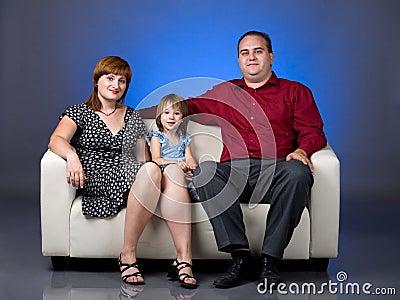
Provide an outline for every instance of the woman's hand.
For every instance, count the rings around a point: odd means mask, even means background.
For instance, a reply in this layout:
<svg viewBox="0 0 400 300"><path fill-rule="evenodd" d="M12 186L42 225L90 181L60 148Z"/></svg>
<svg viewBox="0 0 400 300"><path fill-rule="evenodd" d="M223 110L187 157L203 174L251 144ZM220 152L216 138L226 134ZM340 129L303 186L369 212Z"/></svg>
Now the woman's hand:
<svg viewBox="0 0 400 300"><path fill-rule="evenodd" d="M72 153L72 154L67 155L67 175L66 173L68 185L69 184L70 184L75 188L83 188L84 182L86 178L83 169L82 165L76 153Z"/></svg>
<svg viewBox="0 0 400 300"><path fill-rule="evenodd" d="M48 147L52 151L66 160L67 164L66 168L66 172L67 182L76 188L82 188L84 183L85 177L82 165L78 156L72 148L70 142L75 133L77 129L77 126L75 122L67 116L64 116L60 121L58 125L51 136L50 141Z"/></svg>

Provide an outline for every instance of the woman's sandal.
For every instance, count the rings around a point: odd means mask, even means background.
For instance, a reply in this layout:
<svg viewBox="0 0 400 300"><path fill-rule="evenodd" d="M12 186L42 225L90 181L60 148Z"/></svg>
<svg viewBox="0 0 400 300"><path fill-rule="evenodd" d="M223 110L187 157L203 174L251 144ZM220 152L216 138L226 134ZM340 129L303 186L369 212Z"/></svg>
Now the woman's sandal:
<svg viewBox="0 0 400 300"><path fill-rule="evenodd" d="M127 280L128 278L133 277L141 277L144 279L144 278L139 269L137 262L130 264L122 263L121 258L121 253L118 260L121 274L121 278L124 283L134 285L144 285L145 283L144 281L142 282L131 282ZM122 274L130 268L136 268L138 271L131 274L123 275L122 277Z"/></svg>
<svg viewBox="0 0 400 300"><path fill-rule="evenodd" d="M193 284L185 282L186 277L187 278L191 278L195 279L193 276L186 273L183 273L179 274L179 272L183 269L188 267L188 268L192 269L192 265L186 262L179 262L176 258L172 264L171 264L169 269L167 275L170 279L170 280L174 281L178 280L179 281L181 286L188 289L193 289L198 287L198 284ZM176 263L176 265L173 264Z"/></svg>

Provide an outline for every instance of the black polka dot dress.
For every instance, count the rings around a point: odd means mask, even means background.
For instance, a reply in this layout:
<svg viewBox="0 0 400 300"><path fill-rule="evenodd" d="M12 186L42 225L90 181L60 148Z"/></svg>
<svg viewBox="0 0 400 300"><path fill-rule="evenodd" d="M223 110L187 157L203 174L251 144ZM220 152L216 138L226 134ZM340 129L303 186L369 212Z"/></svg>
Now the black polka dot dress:
<svg viewBox="0 0 400 300"><path fill-rule="evenodd" d="M138 139L143 138L146 134L146 129L143 121L137 111L128 106L124 117L125 125L117 134L113 135L101 118L94 110L84 104L79 104L71 106L65 110L62 116L66 115L70 118L77 124L78 128L75 134L71 140L71 145L75 148L83 166L86 178L82 192L83 197L82 202L82 210L83 214L95 217L105 217L117 214L120 210L122 206L126 204L126 196L132 184L139 169L145 163L136 159L134 150Z"/></svg>

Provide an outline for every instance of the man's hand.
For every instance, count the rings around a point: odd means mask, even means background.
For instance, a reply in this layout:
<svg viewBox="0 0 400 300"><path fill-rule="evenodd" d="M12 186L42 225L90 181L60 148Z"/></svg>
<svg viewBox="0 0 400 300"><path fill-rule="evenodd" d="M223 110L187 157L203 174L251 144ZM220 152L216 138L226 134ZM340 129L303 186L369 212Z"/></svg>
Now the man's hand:
<svg viewBox="0 0 400 300"><path fill-rule="evenodd" d="M312 174L314 173L314 168L312 164L305 151L301 149L296 149L295 151L287 155L286 160L286 161L293 160L293 159L296 160L301 161L303 164L308 166L309 167Z"/></svg>

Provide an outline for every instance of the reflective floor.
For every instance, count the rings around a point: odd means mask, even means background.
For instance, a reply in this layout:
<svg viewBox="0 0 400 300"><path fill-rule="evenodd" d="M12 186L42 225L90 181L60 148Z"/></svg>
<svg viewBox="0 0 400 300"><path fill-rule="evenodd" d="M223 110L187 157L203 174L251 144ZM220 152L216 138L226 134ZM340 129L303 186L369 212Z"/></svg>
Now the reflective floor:
<svg viewBox="0 0 400 300"><path fill-rule="evenodd" d="M166 277L165 263L156 264L144 261L143 271L147 284L141 287L126 286L120 281L116 266L106 266L102 268L88 267L62 271L52 271L50 258L41 256L40 227L40 211L37 197L30 199L13 196L1 202L2 217L0 221L1 234L0 238L0 298L9 300L18 299L68 300L85 299L206 299L330 299L400 299L400 263L398 257L400 204L390 200L390 206L376 205L374 199L360 201L354 198L351 206L342 201L339 257L330 261L328 272L315 272L285 268L281 276L287 285L280 290L272 293L261 286L257 288L256 282L247 282L241 286L225 290L212 288L212 282L224 270L225 262L215 263L196 261L197 269L196 275L201 286L195 290L184 290L175 282L168 281Z"/></svg>

